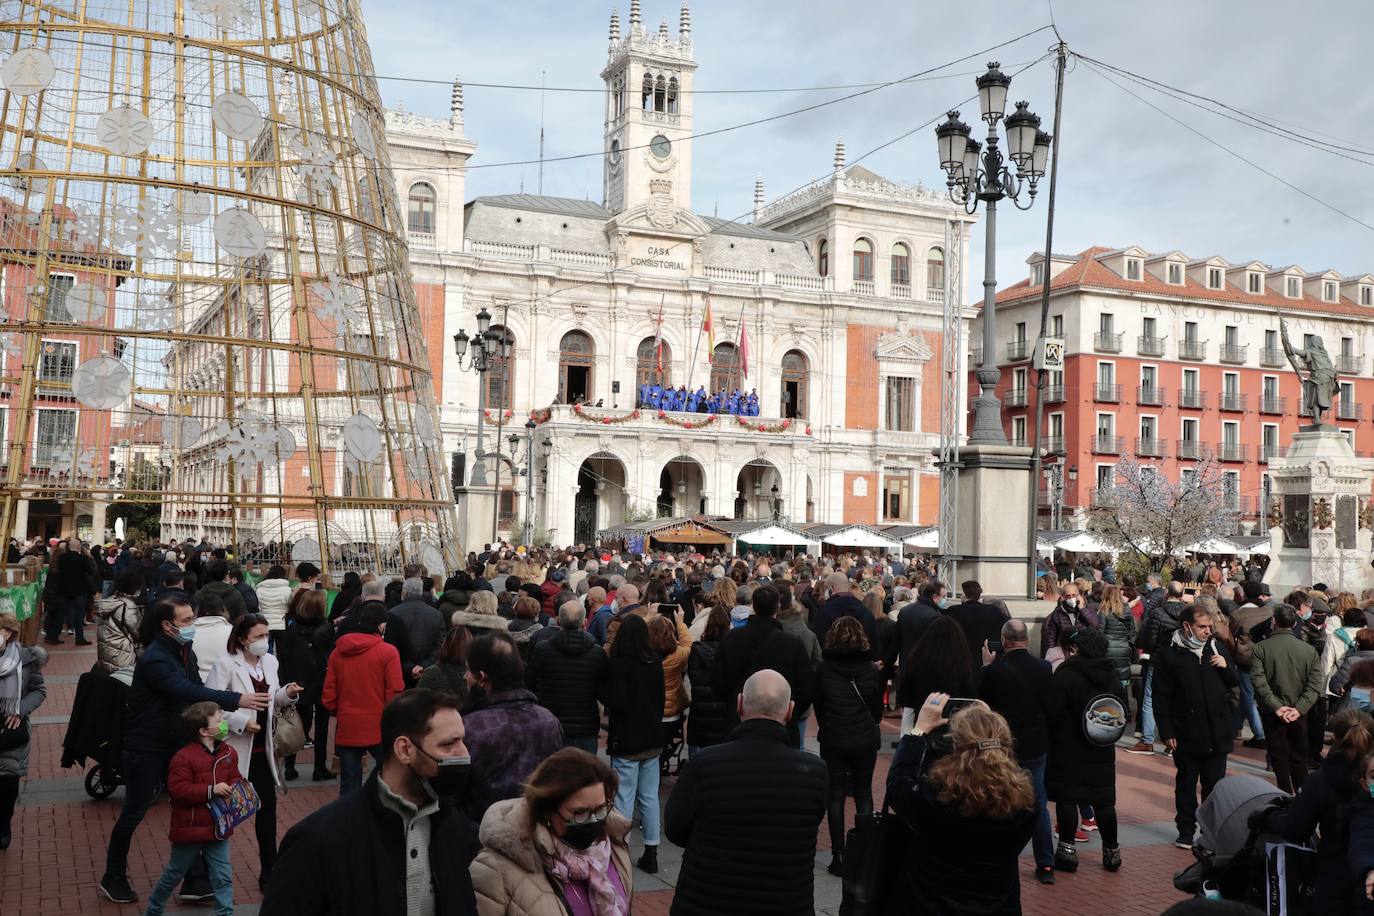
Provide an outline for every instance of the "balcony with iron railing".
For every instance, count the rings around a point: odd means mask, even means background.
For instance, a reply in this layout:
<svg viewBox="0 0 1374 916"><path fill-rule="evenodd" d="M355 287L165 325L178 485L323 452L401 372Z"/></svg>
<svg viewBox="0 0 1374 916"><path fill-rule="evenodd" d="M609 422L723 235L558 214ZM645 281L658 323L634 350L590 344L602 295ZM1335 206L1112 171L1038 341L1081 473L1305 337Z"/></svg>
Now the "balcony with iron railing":
<svg viewBox="0 0 1374 916"><path fill-rule="evenodd" d="M1121 395L1121 385L1117 384L1100 382L1094 385L1094 400L1098 402L1113 403L1119 403Z"/></svg>
<svg viewBox="0 0 1374 916"><path fill-rule="evenodd" d="M1248 454L1248 446L1238 442L1223 442L1218 447L1216 453L1217 459L1224 462L1243 462L1247 460Z"/></svg>
<svg viewBox="0 0 1374 916"><path fill-rule="evenodd" d="M1260 365L1269 368L1280 368L1286 365L1286 357L1284 352L1281 348L1267 347L1263 347L1260 353Z"/></svg>
<svg viewBox="0 0 1374 916"><path fill-rule="evenodd" d="M1137 389L1137 403L1142 406L1164 406L1165 390L1160 387L1152 385L1140 385Z"/></svg>
<svg viewBox="0 0 1374 916"><path fill-rule="evenodd" d="M1105 505L1109 503L1114 492L1114 487L1110 485L1092 488L1089 492L1089 505L1095 507Z"/></svg>
<svg viewBox="0 0 1374 916"><path fill-rule="evenodd" d="M1135 441L1135 455L1142 457L1163 458L1165 454L1164 440L1154 437L1137 437Z"/></svg>
<svg viewBox="0 0 1374 916"><path fill-rule="evenodd" d="M1181 460L1201 460L1207 453L1207 447L1199 440L1187 439L1179 439L1176 444L1176 457Z"/></svg>
<svg viewBox="0 0 1374 916"><path fill-rule="evenodd" d="M1336 367L1339 374L1356 375L1360 374L1362 370L1363 358L1352 354L1343 354L1336 357Z"/></svg>
<svg viewBox="0 0 1374 916"><path fill-rule="evenodd" d="M1124 336L1124 332L1097 331L1094 335L1094 347L1096 351L1108 353L1121 353Z"/></svg>
<svg viewBox="0 0 1374 916"><path fill-rule="evenodd" d="M1029 355L1030 341L1023 338L1019 338L1007 342L1006 347L1006 356L1009 361L1018 361L1026 359Z"/></svg>
<svg viewBox="0 0 1374 916"><path fill-rule="evenodd" d="M1259 458L1262 463L1269 463L1273 460L1282 456L1282 448L1275 442L1262 442L1259 447Z"/></svg>
<svg viewBox="0 0 1374 916"><path fill-rule="evenodd" d="M1042 437L1042 447L1046 455L1061 455L1065 454L1065 440L1063 436Z"/></svg>
<svg viewBox="0 0 1374 916"><path fill-rule="evenodd" d="M1138 355L1146 357L1160 357L1164 356L1165 348L1165 338L1156 336L1147 336L1143 335L1138 337L1137 342L1137 349Z"/></svg>
<svg viewBox="0 0 1374 916"><path fill-rule="evenodd" d="M1026 406L1028 402L1028 397L1027 388L1010 388L1005 394L1002 399L1004 406L1010 408L1021 408Z"/></svg>
<svg viewBox="0 0 1374 916"><path fill-rule="evenodd" d="M1186 338L1179 342L1179 358L1183 360L1200 361L1206 359L1207 353L1206 341L1201 341Z"/></svg>
<svg viewBox="0 0 1374 916"><path fill-rule="evenodd" d="M1178 406L1182 409L1203 409L1207 392L1197 389L1184 388L1179 390L1178 399Z"/></svg>
<svg viewBox="0 0 1374 916"><path fill-rule="evenodd" d="M1260 406L1260 413L1283 416L1286 412L1286 398L1277 395L1267 394L1261 395Z"/></svg>
<svg viewBox="0 0 1374 916"><path fill-rule="evenodd" d="M1047 404L1058 403L1062 403L1065 399L1065 389L1063 385L1047 385L1043 390L1043 402Z"/></svg>
<svg viewBox="0 0 1374 916"><path fill-rule="evenodd" d="M1220 361L1224 363L1233 364L1242 364L1246 361L1248 352L1248 345L1235 344L1231 343L1223 343L1220 349Z"/></svg>
<svg viewBox="0 0 1374 916"><path fill-rule="evenodd" d="M1362 405L1342 398L1336 402L1336 418L1340 420L1357 421L1362 418Z"/></svg>
<svg viewBox="0 0 1374 916"><path fill-rule="evenodd" d="M1220 410L1230 412L1242 412L1246 411L1248 403L1248 396L1242 393L1235 391L1224 391L1219 394L1218 405Z"/></svg>
<svg viewBox="0 0 1374 916"><path fill-rule="evenodd" d="M1097 454L1118 455L1122 452L1123 437L1099 433L1093 436L1093 452Z"/></svg>

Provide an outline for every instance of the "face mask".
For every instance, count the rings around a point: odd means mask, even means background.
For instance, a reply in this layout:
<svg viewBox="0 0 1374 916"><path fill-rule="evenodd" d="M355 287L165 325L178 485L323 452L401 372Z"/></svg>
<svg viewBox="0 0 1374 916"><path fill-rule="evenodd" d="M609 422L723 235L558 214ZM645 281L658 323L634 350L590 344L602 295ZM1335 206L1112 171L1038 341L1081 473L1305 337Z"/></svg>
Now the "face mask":
<svg viewBox="0 0 1374 916"><path fill-rule="evenodd" d="M1313 612L1309 609L1305 610L1299 611L1298 617L1305 621L1310 620Z"/></svg>
<svg viewBox="0 0 1374 916"><path fill-rule="evenodd" d="M1201 649L1206 642L1195 634L1189 633L1183 637L1183 640L1188 647L1194 650Z"/></svg>
<svg viewBox="0 0 1374 916"><path fill-rule="evenodd" d="M1075 598L1065 598L1065 606L1072 608L1077 608L1079 604L1079 599Z"/></svg>
<svg viewBox="0 0 1374 916"><path fill-rule="evenodd" d="M1374 783L1370 783L1367 787L1371 796L1374 797Z"/></svg>
<svg viewBox="0 0 1374 916"><path fill-rule="evenodd" d="M605 836L605 816L586 822L566 825L564 834L561 838L565 844L575 849L583 850L600 841Z"/></svg>
<svg viewBox="0 0 1374 916"><path fill-rule="evenodd" d="M229 725L227 719L221 718L217 725L211 731L211 737L213 740L222 741L226 739L229 733Z"/></svg>
<svg viewBox="0 0 1374 916"><path fill-rule="evenodd" d="M436 774L430 777L420 777L438 797L463 797L469 784L471 768L471 760L470 756L440 758L432 756L417 744L416 749L436 763Z"/></svg>
<svg viewBox="0 0 1374 916"><path fill-rule="evenodd" d="M184 645L190 645L194 640L196 629L193 625L178 628L176 638L178 642Z"/></svg>
<svg viewBox="0 0 1374 916"><path fill-rule="evenodd" d="M1367 688L1352 688L1350 692L1350 698L1355 707L1362 712L1370 712L1374 707L1374 702L1371 702L1371 691Z"/></svg>
<svg viewBox="0 0 1374 916"><path fill-rule="evenodd" d="M247 647L249 653L260 658L268 653L269 647L269 641L266 637L249 643Z"/></svg>

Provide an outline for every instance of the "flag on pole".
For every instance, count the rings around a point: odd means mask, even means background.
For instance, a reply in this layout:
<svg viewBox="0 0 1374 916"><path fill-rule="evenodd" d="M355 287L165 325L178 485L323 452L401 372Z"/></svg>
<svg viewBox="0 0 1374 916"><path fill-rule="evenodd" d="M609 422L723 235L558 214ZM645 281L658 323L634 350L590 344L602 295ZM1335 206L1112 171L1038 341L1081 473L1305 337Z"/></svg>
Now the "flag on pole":
<svg viewBox="0 0 1374 916"><path fill-rule="evenodd" d="M657 374L661 379L663 372L663 343L661 334L663 315L663 300L661 297L660 309L656 324L656 330L654 344L655 359Z"/></svg>
<svg viewBox="0 0 1374 916"><path fill-rule="evenodd" d="M747 378L749 374L749 341L745 319L741 316L739 339L739 357L742 377Z"/></svg>
<svg viewBox="0 0 1374 916"><path fill-rule="evenodd" d="M708 297L705 303L705 309L702 329L707 336L708 341L707 360L708 365L712 364L713 356L716 344L715 339L711 304Z"/></svg>

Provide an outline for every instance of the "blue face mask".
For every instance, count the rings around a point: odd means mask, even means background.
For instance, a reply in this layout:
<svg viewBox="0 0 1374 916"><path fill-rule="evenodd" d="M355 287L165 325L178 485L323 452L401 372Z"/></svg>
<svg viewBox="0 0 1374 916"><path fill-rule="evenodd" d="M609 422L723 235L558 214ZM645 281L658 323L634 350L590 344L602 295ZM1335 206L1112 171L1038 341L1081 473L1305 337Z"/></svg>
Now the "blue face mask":
<svg viewBox="0 0 1374 916"><path fill-rule="evenodd" d="M178 628L177 639L180 643L186 645L191 644L194 640L196 629L193 625Z"/></svg>
<svg viewBox="0 0 1374 916"><path fill-rule="evenodd" d="M1350 698L1355 707L1362 712L1370 712L1374 707L1374 702L1371 702L1371 691L1367 688L1352 688L1350 692Z"/></svg>

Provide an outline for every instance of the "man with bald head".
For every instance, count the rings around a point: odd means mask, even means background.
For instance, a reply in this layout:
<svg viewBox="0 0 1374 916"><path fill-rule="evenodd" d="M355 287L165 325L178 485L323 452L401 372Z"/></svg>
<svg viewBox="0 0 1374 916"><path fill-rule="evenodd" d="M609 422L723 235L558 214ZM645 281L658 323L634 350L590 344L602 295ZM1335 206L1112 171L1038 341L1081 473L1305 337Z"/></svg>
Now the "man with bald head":
<svg viewBox="0 0 1374 916"><path fill-rule="evenodd" d="M613 616L605 623L604 638L599 640L609 655L612 648L615 636L621 621L626 614L636 613L640 616L647 618L646 609L640 601L641 592L638 586L627 582L617 589Z"/></svg>
<svg viewBox="0 0 1374 916"><path fill-rule="evenodd" d="M844 572L831 572L825 578L823 584L827 598L816 615L814 627L818 641L824 645L826 635L831 625L842 616L849 616L859 620L865 631L871 645L875 644L875 621L873 616L860 599L852 593L850 580Z"/></svg>
<svg viewBox="0 0 1374 916"><path fill-rule="evenodd" d="M814 913L813 878L817 831L825 813L828 773L825 763L817 756L797 749L788 738L786 726L794 711L788 680L775 670L765 668L749 676L737 698L736 708L741 721L724 742L693 754L679 774L663 815L667 839L685 849L671 912L674 916L713 916L724 911L755 914Z"/></svg>
<svg viewBox="0 0 1374 916"><path fill-rule="evenodd" d="M580 601L571 599L558 608L557 628L548 628L551 635L534 644L526 674L528 684L540 704L551 711L562 725L564 746L574 746L595 755L600 722L597 700L603 688L608 667L608 657L583 628L585 609Z"/></svg>

